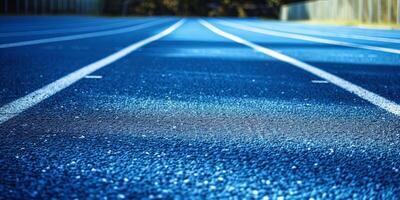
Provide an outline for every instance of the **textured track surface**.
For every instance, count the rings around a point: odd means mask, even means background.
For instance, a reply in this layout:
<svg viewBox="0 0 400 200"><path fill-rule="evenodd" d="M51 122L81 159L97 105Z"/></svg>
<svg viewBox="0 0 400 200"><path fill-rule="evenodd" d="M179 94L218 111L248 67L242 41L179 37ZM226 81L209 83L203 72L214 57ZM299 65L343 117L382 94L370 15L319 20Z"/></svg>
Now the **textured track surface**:
<svg viewBox="0 0 400 200"><path fill-rule="evenodd" d="M162 198L191 199L215 198L262 199L399 199L400 192L400 118L341 88L305 71L217 35L192 18L170 34L139 49L82 79L0 125L0 199L84 199L88 198L99 199L158 199ZM179 20L174 18L96 18L95 17L0 17L0 44L125 28L164 19L160 24L130 32L98 37L0 49L0 107L16 100L72 72L137 42L161 32ZM226 26L218 19L205 19L221 30L315 66L396 103L400 103L400 55L370 50L345 47L261 34ZM298 34L313 33L312 37L398 49L400 44L348 38L342 35L359 35L384 38L400 39L400 32L395 30L376 30L269 22L253 19L244 20L223 19L232 23ZM342 34L341 37L316 35L316 31ZM59 30L53 34L47 30Z"/></svg>

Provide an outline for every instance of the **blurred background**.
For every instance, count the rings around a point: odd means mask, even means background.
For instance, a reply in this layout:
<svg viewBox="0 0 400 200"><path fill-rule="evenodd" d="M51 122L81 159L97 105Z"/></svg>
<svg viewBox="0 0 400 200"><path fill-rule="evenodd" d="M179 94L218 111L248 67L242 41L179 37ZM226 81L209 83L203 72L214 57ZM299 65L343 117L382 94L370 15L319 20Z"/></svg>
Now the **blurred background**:
<svg viewBox="0 0 400 200"><path fill-rule="evenodd" d="M279 9L282 4L300 1L292 0L1 0L2 14L80 14L103 15L113 15L117 16L124 15L168 15L191 16L237 16L242 17L255 16L273 18L279 18Z"/></svg>
<svg viewBox="0 0 400 200"><path fill-rule="evenodd" d="M394 24L400 24L400 0L315 0L311 1L293 0L0 0L1 12L2 15L61 15L70 14L93 15L120 16L137 16L164 15L187 16L215 16L248 17L258 17L285 20L339 21L361 23Z"/></svg>

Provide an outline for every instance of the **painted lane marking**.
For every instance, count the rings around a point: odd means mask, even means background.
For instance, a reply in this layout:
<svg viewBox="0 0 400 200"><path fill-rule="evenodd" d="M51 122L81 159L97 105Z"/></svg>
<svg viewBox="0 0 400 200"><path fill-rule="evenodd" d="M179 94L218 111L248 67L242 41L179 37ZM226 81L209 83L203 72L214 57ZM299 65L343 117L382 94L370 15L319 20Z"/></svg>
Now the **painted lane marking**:
<svg viewBox="0 0 400 200"><path fill-rule="evenodd" d="M323 36L334 37L346 38L350 39L365 40L379 42L396 43L400 43L400 39L384 37L367 36L363 35L352 34L336 33L332 33L324 31L308 30L301 30L298 28L295 30L288 30L290 31L284 30L279 30L270 28L266 28L262 28L265 29L282 32L289 33L307 35ZM289 27L289 29L293 29L293 27Z"/></svg>
<svg viewBox="0 0 400 200"><path fill-rule="evenodd" d="M48 98L73 84L88 75L124 57L134 51L171 33L178 28L183 24L185 20L183 19L168 28L157 34L140 41L128 46L121 50L106 57L95 62L85 66L80 69L73 72L43 87L27 95L5 105L0 108L0 124L1 124L18 115L28 109L38 104L44 100Z"/></svg>
<svg viewBox="0 0 400 200"><path fill-rule="evenodd" d="M397 30L389 26L377 27L372 27L361 25L357 25L359 26L352 26L354 27L362 29L375 30Z"/></svg>
<svg viewBox="0 0 400 200"><path fill-rule="evenodd" d="M272 57L283 62L290 64L295 66L319 77L351 93L356 95L361 98L368 101L373 104L395 115L400 116L400 105L365 89L341 78L318 68L308 64L296 59L272 50L248 41L232 34L225 32L218 28L203 20L199 20L201 24L213 32L221 36L241 44L249 47L264 54Z"/></svg>
<svg viewBox="0 0 400 200"><path fill-rule="evenodd" d="M79 32L90 31L99 31L103 29L108 29L126 26L139 25L137 24L132 24L132 22L126 21L122 21L124 22L120 22L109 24L104 24L85 27L77 27L65 29L52 29L40 30L26 31L10 32L0 33L0 37L11 37L24 36L41 35L48 34L69 33Z"/></svg>
<svg viewBox="0 0 400 200"><path fill-rule="evenodd" d="M250 26L242 25L225 21L220 20L219 23L223 25L238 29L257 33L274 36L294 39L314 42L328 44L332 45L349 47L354 48L364 49L383 52L396 54L400 54L400 50L396 49L381 47L367 45L344 42L327 39L297 34L289 33L258 28Z"/></svg>
<svg viewBox="0 0 400 200"><path fill-rule="evenodd" d="M57 17L58 22L54 23L54 21L49 22L47 21L27 22L17 22L17 23L10 21L10 22L6 24L1 24L10 28L18 28L22 27L27 28L43 28L43 26L47 26L48 28L49 24L52 28L67 27L76 27L78 24L79 26L86 25L84 26L100 23L98 22L105 23L106 23L110 20L104 20L100 18L96 18L96 17L90 20L87 20L87 17L83 17L80 19L75 19L75 21L70 21L70 19L66 19ZM66 22L60 23L59 22L61 20L66 20ZM45 17L44 20L48 20Z"/></svg>
<svg viewBox="0 0 400 200"><path fill-rule="evenodd" d="M324 80L313 80L310 82L318 84L322 84L329 83L328 81Z"/></svg>
<svg viewBox="0 0 400 200"><path fill-rule="evenodd" d="M103 78L103 76L97 75L88 75L83 78L90 79L99 79Z"/></svg>
<svg viewBox="0 0 400 200"><path fill-rule="evenodd" d="M8 48L24 46L41 44L48 43L65 41L83 39L96 37L113 35L118 34L130 32L142 29L153 26L157 24L161 24L167 20L158 20L151 22L142 24L129 27L120 29L103 31L88 33L80 34L65 36L56 37L41 39L24 41L12 43L0 44L0 49L4 48Z"/></svg>

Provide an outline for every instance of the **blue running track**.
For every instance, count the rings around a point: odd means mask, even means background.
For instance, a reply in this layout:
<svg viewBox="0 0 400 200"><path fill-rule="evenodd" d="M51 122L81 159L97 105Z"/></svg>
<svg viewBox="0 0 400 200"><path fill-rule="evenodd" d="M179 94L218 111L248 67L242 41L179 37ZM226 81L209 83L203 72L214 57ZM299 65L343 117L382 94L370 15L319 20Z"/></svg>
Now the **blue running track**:
<svg viewBox="0 0 400 200"><path fill-rule="evenodd" d="M22 17L10 16L0 18L0 199L275 199L400 199L400 31L288 23L255 19L149 17L143 18L57 17ZM323 71L325 74L311 73L285 59L293 59ZM350 90L346 84L335 81L337 77L364 91L359 93ZM80 69L87 69L97 65L96 70L85 73ZM284 59L277 59L276 54L285 55ZM326 40L341 44L328 44ZM330 80L326 74L336 77ZM128 53L126 47L132 47Z"/></svg>

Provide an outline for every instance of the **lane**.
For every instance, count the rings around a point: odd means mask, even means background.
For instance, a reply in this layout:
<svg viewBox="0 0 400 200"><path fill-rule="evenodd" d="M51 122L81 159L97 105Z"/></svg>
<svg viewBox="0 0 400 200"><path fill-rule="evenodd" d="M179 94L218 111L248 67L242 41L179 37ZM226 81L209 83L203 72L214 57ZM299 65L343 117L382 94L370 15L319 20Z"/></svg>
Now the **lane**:
<svg viewBox="0 0 400 200"><path fill-rule="evenodd" d="M20 114L26 110L36 105L78 81L88 75L124 57L130 53L136 50L169 34L177 28L182 25L183 21L179 21L167 29L155 35L139 41L124 48L119 51L83 67L53 82L29 94L1 107L0 108L1 117L0 118L0 124L5 122L14 117Z"/></svg>
<svg viewBox="0 0 400 200"><path fill-rule="evenodd" d="M200 23L215 33L231 40L249 47L268 56L274 57L276 59L287 63L304 70L317 76L351 93L356 95L361 98L366 100L375 105L395 115L400 116L400 105L397 104L385 98L354 84L334 75L322 70L317 67L310 65L286 55L261 46L243 39L237 36L223 31L219 29L207 22L201 19Z"/></svg>
<svg viewBox="0 0 400 200"><path fill-rule="evenodd" d="M352 35L357 35L377 37L381 37L398 39L400 38L399 34L400 30L396 29L379 29L369 28L357 27L347 26L331 25L327 25L309 24L305 23L287 22L283 23L276 21L269 21L261 20L263 25L262 26L267 28L266 24L270 24L272 26L283 27L291 30L302 29L296 31L317 31L331 33L338 33ZM246 23L251 23L255 25L255 22L260 22L260 19L233 19L233 20ZM259 23L256 24L260 25Z"/></svg>
<svg viewBox="0 0 400 200"><path fill-rule="evenodd" d="M227 32L239 35L245 39L260 45L293 57L306 63L310 64L353 83L399 104L400 100L399 85L400 70L398 62L400 55L362 49L350 48L307 41L262 34L238 29L226 26L222 24L218 24L218 20L214 20L216 26Z"/></svg>
<svg viewBox="0 0 400 200"><path fill-rule="evenodd" d="M9 33L4 33L5 37L0 37L0 42L2 46L3 44L3 49L5 44L9 44L27 41L42 40L40 39L54 38L73 35L87 34L88 33L102 31L110 31L115 29L111 27L107 29L98 28L95 26L91 26L93 27L83 27L75 29L57 29L57 31L45 34L40 34L43 32L45 33L49 31L36 31L32 31L33 34L29 34L27 31L19 32L22 35L10 36L9 37ZM131 26L137 25L148 22L155 21L155 20L148 19L148 20L144 19L142 20L131 20L125 21L123 22L127 24L124 28L124 26L120 27L121 29L130 27ZM110 26L111 25L109 24L104 25L106 26ZM101 22L98 22L98 24L101 24ZM112 27L114 25L112 24L111 24ZM68 31L71 30L72 32ZM15 34L14 31L13 34Z"/></svg>
<svg viewBox="0 0 400 200"><path fill-rule="evenodd" d="M132 21L130 20L126 20L122 21L117 21L105 23L99 21L99 22L93 25L89 26L83 26L75 27L64 29L60 28L56 29L51 29L44 27L40 29L42 30L24 31L14 32L0 33L0 37L22 37L34 35L47 35L63 33L72 33L89 31L104 30L108 29L115 28L123 27L128 25L132 25Z"/></svg>
<svg viewBox="0 0 400 200"><path fill-rule="evenodd" d="M0 66L0 89L0 105L3 105L28 94L84 66L107 56L118 51L127 46L157 33L168 26L177 21L172 19L172 21L163 23L149 27L140 29L126 33L102 37L43 44L39 45L13 48L0 50Z"/></svg>
<svg viewBox="0 0 400 200"><path fill-rule="evenodd" d="M386 31L380 34L375 32L363 34L358 30L347 30L343 31L331 29L326 30L324 29L318 29L318 27L314 27L313 29L306 29L296 26L295 27L289 26L284 23L258 23L255 21L252 23L243 23L248 25L271 30L280 31L288 33L294 33L303 35L307 35L320 38L338 41L341 42L361 44L365 45L396 49L400 49L400 37L399 39L400 32L395 30L391 31ZM388 38L384 36L391 32Z"/></svg>
<svg viewBox="0 0 400 200"><path fill-rule="evenodd" d="M396 44L400 43L400 39L396 38L383 37L375 35L371 36L358 34L352 34L348 32L342 33L333 32L329 32L321 30L306 30L288 26L285 26L285 24L275 24L272 26L268 26L269 29L286 32L317 36L322 37L328 37L331 39L335 38L339 38L356 39L355 41L359 40L363 40L379 42L390 43L396 43ZM257 25L260 23L252 23L252 25ZM375 43L375 45L379 45L382 43ZM262 28L266 28L266 26L262 26Z"/></svg>
<svg viewBox="0 0 400 200"><path fill-rule="evenodd" d="M106 23L115 22L116 20L111 18L101 17L89 17L67 16L2 16L0 19L2 26L0 26L0 32L3 33L21 31L35 31L42 30L45 28L59 29L60 28L70 28L86 26L92 26L98 24L99 22ZM141 19L140 17L135 19Z"/></svg>
<svg viewBox="0 0 400 200"><path fill-rule="evenodd" d="M220 23L225 25L243 30L246 30L267 35L269 35L287 38L300 40L313 42L332 45L356 48L369 50L383 52L387 53L400 54L400 50L395 48L391 48L392 45L380 46L375 44L381 44L381 42L361 42L341 41L331 37L331 39L312 36L307 36L309 35L291 33L279 31L275 31L270 29L260 28L243 25L235 23L231 23L226 21L220 21Z"/></svg>
<svg viewBox="0 0 400 200"><path fill-rule="evenodd" d="M398 118L331 84L317 83L319 78L302 70L259 53L215 34L198 23L197 19L189 19L184 25L171 34L92 74L103 78L81 80L0 126L3 138L0 142L0 162L13 164L2 165L3 193L5 197L13 196L19 198L47 198L55 194L59 198L175 198L226 198L234 195L240 198L285 198L317 199L336 198L374 198L395 199L400 193L399 122Z"/></svg>
<svg viewBox="0 0 400 200"><path fill-rule="evenodd" d="M41 36L29 36L25 38L21 39L17 39L17 41L9 41L8 42L9 38L6 39L7 43L0 44L0 49L11 48L17 47L34 45L48 43L64 41L83 39L89 38L106 36L111 35L125 33L137 30L144 27L148 27L154 25L167 21L168 19L161 19L159 20L154 20L139 22L135 25L117 29L113 29L100 31L96 31L84 33L76 34L66 34L54 35L45 37Z"/></svg>

